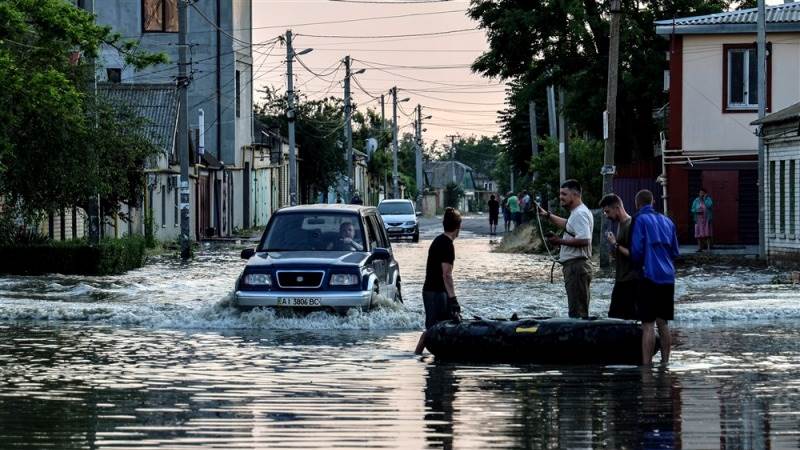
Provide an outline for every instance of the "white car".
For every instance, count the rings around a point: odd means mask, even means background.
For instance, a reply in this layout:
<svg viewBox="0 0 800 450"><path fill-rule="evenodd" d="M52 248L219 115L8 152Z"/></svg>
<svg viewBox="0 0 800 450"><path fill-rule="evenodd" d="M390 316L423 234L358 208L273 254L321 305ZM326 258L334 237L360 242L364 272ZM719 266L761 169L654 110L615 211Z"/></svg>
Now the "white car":
<svg viewBox="0 0 800 450"><path fill-rule="evenodd" d="M417 217L422 214L415 211L413 201L405 199L400 199L396 200L382 200L378 206L378 210L382 218L388 234L390 238L409 238L414 242L419 242L419 230Z"/></svg>

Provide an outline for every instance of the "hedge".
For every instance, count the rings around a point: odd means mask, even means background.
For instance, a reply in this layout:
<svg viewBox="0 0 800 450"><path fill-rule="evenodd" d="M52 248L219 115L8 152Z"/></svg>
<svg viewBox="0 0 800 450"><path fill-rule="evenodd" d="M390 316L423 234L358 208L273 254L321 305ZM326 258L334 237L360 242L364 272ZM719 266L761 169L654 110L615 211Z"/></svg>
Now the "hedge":
<svg viewBox="0 0 800 450"><path fill-rule="evenodd" d="M145 261L145 238L138 236L133 236L120 239L104 238L94 247L85 240L57 241L0 246L0 273L23 275L33 275L51 273L93 275L106 275L119 274L143 266Z"/></svg>

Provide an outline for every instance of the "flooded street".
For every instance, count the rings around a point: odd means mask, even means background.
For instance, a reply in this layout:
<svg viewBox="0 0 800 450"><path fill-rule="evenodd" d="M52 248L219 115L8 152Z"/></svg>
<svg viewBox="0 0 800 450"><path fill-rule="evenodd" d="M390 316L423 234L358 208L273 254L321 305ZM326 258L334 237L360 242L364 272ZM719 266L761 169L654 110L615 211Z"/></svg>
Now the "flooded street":
<svg viewBox="0 0 800 450"><path fill-rule="evenodd" d="M339 316L317 313L302 317L281 317L268 310L240 313L229 306L233 283L244 264L237 248L205 246L188 266L164 256L144 268L119 277L0 277L0 448L353 448L567 448L800 449L800 287L772 284L775 271L717 267L683 270L676 288L675 350L668 370L627 367L579 367L456 365L436 363L430 354L418 359L412 353L424 320L420 294L427 248L434 234L430 229L417 244L401 243L393 245L401 268L405 306ZM567 307L558 267L554 284L550 283L551 264L542 256L492 253L489 238L467 234L456 242L456 289L466 316L567 316ZM591 314L605 317L613 280L597 278L592 285Z"/></svg>

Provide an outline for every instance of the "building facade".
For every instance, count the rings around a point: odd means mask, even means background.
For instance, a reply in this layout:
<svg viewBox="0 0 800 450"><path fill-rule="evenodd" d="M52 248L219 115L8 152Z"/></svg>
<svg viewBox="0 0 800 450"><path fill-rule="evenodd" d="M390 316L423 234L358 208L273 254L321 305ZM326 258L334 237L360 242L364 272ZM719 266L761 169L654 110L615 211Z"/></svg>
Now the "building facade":
<svg viewBox="0 0 800 450"><path fill-rule="evenodd" d="M247 149L253 144L253 104L252 7L251 0L216 0L191 3L188 9L189 74L191 79L188 89L188 119L193 167L190 184L191 226L195 239L217 236L226 236L252 222L251 212L255 210L245 178ZM170 64L152 66L140 71L126 64L114 48L105 48L97 62L97 79L102 82L143 85L175 85L178 74L178 16L176 0L106 0L93 2L98 23L107 25L127 39L136 40L143 51L167 54ZM179 173L179 160L174 145L171 152L151 170L150 183L157 192L149 206L156 221L163 218L166 223L175 211L175 175ZM160 240L178 239L180 227L163 224L157 233Z"/></svg>
<svg viewBox="0 0 800 450"><path fill-rule="evenodd" d="M757 117L756 9L746 9L732 12L656 21L656 33L670 40L669 71L665 75L665 84L669 91L669 103L662 180L666 182L666 207L678 226L680 242L693 242L690 207L700 188L705 187L714 202L714 242L721 244L756 244L758 240L758 172L757 137L751 124ZM767 112L785 108L800 100L800 13L800 3L767 6Z"/></svg>

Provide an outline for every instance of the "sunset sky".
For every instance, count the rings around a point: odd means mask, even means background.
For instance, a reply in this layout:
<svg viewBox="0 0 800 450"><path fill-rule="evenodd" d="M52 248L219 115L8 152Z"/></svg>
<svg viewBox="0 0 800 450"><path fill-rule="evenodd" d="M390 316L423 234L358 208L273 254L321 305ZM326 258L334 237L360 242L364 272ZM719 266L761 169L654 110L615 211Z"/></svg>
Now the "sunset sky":
<svg viewBox="0 0 800 450"><path fill-rule="evenodd" d="M504 84L471 73L469 66L487 47L485 36L466 15L468 1L445 1L432 3L392 4L381 1L366 3L320 0L253 0L253 40L257 43L269 40L291 28L295 36L294 45L296 51L311 47L314 51L299 58L321 78L317 77L299 64L294 64L296 88L315 99L329 95L343 96L344 67L335 68L348 53L353 59L352 70L367 69L366 73L354 77L362 86L352 83L353 98L361 111L370 107L380 112L380 101L370 97L386 94L386 118L391 119L390 87L397 85L400 99L409 97L411 101L401 104L402 111L398 111L398 122L405 132L413 132L412 113L418 103L423 106L423 116L432 115L425 123L424 139L428 142L435 139L444 140L446 135L491 135L497 132L497 111L504 107ZM267 84L285 90L285 46L254 46L255 88L260 89ZM438 35L401 37L379 37L452 31L456 32ZM316 22L339 22L319 25L302 25ZM354 40L343 36L360 36ZM379 18L386 16L403 16L407 17Z"/></svg>

